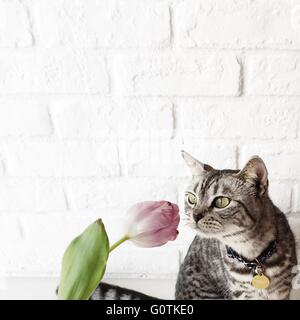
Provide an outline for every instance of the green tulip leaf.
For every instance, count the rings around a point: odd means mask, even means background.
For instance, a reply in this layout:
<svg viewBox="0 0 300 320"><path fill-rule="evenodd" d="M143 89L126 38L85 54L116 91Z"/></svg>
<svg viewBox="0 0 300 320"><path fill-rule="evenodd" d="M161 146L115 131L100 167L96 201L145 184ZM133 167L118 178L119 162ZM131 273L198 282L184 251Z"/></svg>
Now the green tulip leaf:
<svg viewBox="0 0 300 320"><path fill-rule="evenodd" d="M109 253L109 242L104 225L100 219L99 219L86 228L83 233L74 239L70 244L66 250L63 257L60 283L58 293L58 298L65 300L88 300L100 282L104 274Z"/></svg>

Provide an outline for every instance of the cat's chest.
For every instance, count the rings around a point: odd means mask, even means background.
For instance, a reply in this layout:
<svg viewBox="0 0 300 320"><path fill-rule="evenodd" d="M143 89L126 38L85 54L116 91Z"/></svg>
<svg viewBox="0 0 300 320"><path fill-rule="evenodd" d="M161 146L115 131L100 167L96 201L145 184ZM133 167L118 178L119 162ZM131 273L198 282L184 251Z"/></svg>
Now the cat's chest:
<svg viewBox="0 0 300 320"><path fill-rule="evenodd" d="M277 277L278 274L280 274L280 268L276 267L269 268L265 270L264 274L270 282L268 287L264 289L259 289L252 285L253 279L256 275L254 271L249 271L240 264L235 264L225 263L225 270L227 271L228 281L230 289L233 299L265 300L278 300L285 299L289 293L290 288L289 281L285 284L285 280L287 280L287 277L281 276L282 277Z"/></svg>

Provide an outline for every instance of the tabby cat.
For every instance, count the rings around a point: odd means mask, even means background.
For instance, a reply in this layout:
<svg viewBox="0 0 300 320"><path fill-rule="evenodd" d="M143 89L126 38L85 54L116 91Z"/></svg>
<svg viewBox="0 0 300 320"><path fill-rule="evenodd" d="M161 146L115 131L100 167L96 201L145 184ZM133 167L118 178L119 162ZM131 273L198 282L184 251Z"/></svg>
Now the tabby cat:
<svg viewBox="0 0 300 320"><path fill-rule="evenodd" d="M185 213L188 218L189 224L197 233L180 268L177 280L175 299L289 299L292 277L292 269L297 263L294 238L285 216L272 202L268 195L268 174L264 162L257 156L251 158L242 170L217 170L206 164L200 162L184 151L181 153L192 173L192 180L186 191L185 198ZM149 299L153 297L102 283L93 294L92 299Z"/></svg>

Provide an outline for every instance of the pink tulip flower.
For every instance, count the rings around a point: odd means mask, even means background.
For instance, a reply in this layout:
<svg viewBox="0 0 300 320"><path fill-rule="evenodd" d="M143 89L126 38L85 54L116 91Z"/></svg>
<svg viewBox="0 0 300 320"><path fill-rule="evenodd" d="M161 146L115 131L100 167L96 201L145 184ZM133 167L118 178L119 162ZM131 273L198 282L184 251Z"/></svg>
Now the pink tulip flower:
<svg viewBox="0 0 300 320"><path fill-rule="evenodd" d="M165 201L144 201L146 202L137 203L128 210L127 229L127 235L128 239L138 246L143 247L154 247L161 246L170 241L175 240L178 234L177 228L180 220L178 205Z"/></svg>

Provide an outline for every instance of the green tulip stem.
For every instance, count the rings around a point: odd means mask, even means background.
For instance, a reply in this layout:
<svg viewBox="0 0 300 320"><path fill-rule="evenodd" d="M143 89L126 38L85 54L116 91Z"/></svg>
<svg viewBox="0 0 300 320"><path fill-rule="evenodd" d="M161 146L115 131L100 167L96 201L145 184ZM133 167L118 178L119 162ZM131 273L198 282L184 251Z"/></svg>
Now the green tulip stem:
<svg viewBox="0 0 300 320"><path fill-rule="evenodd" d="M128 235L126 235L120 239L111 246L110 245L109 253L114 250L114 249L120 245L124 242L128 240L129 239Z"/></svg>

